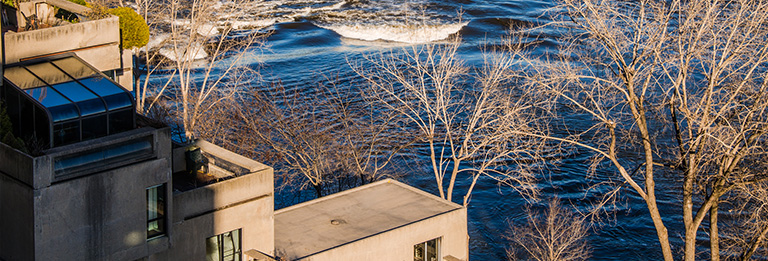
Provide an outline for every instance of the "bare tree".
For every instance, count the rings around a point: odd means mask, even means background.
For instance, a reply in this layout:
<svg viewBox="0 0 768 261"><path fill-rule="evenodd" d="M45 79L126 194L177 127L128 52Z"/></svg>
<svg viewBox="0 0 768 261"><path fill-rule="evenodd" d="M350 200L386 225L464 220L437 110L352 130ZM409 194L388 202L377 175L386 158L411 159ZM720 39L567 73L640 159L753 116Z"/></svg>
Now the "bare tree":
<svg viewBox="0 0 768 261"><path fill-rule="evenodd" d="M589 226L585 216L581 216L562 207L558 198L548 201L548 207L546 213L540 213L528 207L526 210L527 224L520 226L511 223L511 233L506 237L516 245L506 251L510 260L517 260L522 257L527 260L548 261L560 261L583 260L590 258L591 250L586 239L589 233Z"/></svg>
<svg viewBox="0 0 768 261"><path fill-rule="evenodd" d="M261 159L275 166L283 185L292 184L300 189L310 188L314 190L316 197L372 182L379 179L396 176L391 165L400 149L408 144L387 132L391 117L384 113L377 113L364 102L359 101L355 102L350 96L358 96L354 90L341 90L333 85L334 80L328 79L326 83L320 83L318 87L299 91L288 91L279 86L273 91L253 94L243 99L244 107L235 115L236 122L231 124L239 131L251 134L237 139L238 146L248 146L239 151L250 151L259 154L265 153L269 157Z"/></svg>
<svg viewBox="0 0 768 261"><path fill-rule="evenodd" d="M170 0L154 4L150 1L140 2L145 16L149 16L151 21L162 19L164 23L156 25L167 29L167 36L160 45L159 50L145 50L146 62L151 63L158 53L168 60L158 59L160 63L148 65L148 71L154 70L158 66L170 66L174 71L161 86L154 86L154 92L148 91L148 81L144 82L142 93L146 94L151 93L156 96L164 96L175 103L167 109L180 120L179 127L183 129L185 139L193 138L200 128L208 128L212 126L197 126L204 114L222 101L235 98L244 82L259 78L257 71L247 67L243 62L250 48L254 49L263 47L263 39L267 34L253 30L240 30L231 23L220 21L216 14L229 14L228 19L236 21L246 15L241 9L251 2L247 0L238 0L221 4L210 1L192 1ZM145 109L144 100L149 97L140 97L141 109ZM148 106L152 106L158 100L155 96ZM153 12L146 12L154 6L160 6Z"/></svg>
<svg viewBox="0 0 768 261"><path fill-rule="evenodd" d="M484 176L512 186L522 193L531 196L536 194L534 187L534 175L526 168L536 164L517 164L517 168L512 167L514 162L537 160L539 156L533 148L542 145L538 139L525 135L513 135L520 132L534 133L532 126L534 114L527 114L535 107L547 107L545 102L538 103L525 93L511 93L504 87L507 80L505 73L514 63L505 57L489 54L487 66L472 71L457 57L456 52L460 45L460 38L455 38L446 43L432 43L367 57L363 62L350 62L354 70L369 83L371 97L385 110L396 112L400 117L413 138L428 145L428 156L440 197L452 201L457 178L461 176L470 179L470 185L461 194L464 206L469 204L471 193L478 179Z"/></svg>
<svg viewBox="0 0 768 261"><path fill-rule="evenodd" d="M139 50L134 50L134 59L138 58L140 63L142 63L145 70L143 81L140 77L133 77L137 87L135 91L136 95L136 108L138 113L143 114L147 114L164 95L174 76L169 77L162 87L150 85L154 73L161 68L161 65L169 62L166 57L159 54L159 52L150 50L153 46L146 45ZM168 13L164 9L168 7L160 4L153 0L138 0L135 2L139 13L145 20L149 26L151 35L158 35L159 31L158 27L162 19L162 15Z"/></svg>
<svg viewBox="0 0 768 261"><path fill-rule="evenodd" d="M717 235L722 235L723 252L727 259L750 260L765 258L768 254L768 188L768 184L762 183L752 183L748 185L740 186L732 191L725 206L721 215L724 215L723 225L723 231Z"/></svg>
<svg viewBox="0 0 768 261"><path fill-rule="evenodd" d="M681 195L685 260L695 260L697 233L706 217L710 215L710 253L712 260L720 259L717 205L737 187L765 183L764 166L763 144L766 137L766 61L768 50L764 42L768 33L765 21L768 17L765 1L650 1L627 2L580 0L564 0L565 22L556 25L572 34L562 39L563 44L556 56L538 57L519 49L512 49L513 55L529 64L526 71L510 72L528 81L528 88L542 90L542 94L559 96L559 102L574 114L590 115L592 122L582 122L588 126L577 131L572 128L560 135L550 134L546 138L577 146L595 153L595 163L609 162L622 180L617 189L626 184L644 200L656 230L665 260L674 260L668 231L662 216L673 214L660 212L656 196L656 178L661 172L682 176L681 183L669 184L665 188L683 189L664 193Z"/></svg>

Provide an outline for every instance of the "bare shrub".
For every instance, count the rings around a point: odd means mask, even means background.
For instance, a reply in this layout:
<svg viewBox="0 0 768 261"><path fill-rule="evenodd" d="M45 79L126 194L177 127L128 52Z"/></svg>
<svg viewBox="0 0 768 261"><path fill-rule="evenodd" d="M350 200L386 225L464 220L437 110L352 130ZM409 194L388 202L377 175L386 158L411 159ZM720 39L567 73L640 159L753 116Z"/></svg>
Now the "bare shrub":
<svg viewBox="0 0 768 261"><path fill-rule="evenodd" d="M543 214L528 207L526 211L527 223L521 227L510 223L511 231L506 238L514 243L507 251L508 256L510 260L565 261L590 259L591 250L588 244L587 237L589 233L589 227L586 217L577 214L562 207L558 198L549 201L547 210Z"/></svg>

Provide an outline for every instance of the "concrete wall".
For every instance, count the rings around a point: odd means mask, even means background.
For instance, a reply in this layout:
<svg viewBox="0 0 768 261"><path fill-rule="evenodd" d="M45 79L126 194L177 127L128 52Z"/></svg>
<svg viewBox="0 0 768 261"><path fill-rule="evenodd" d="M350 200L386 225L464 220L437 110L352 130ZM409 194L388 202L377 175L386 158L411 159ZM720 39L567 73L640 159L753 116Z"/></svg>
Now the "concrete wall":
<svg viewBox="0 0 768 261"><path fill-rule="evenodd" d="M210 237L237 229L242 229L242 251L253 249L272 255L274 251L274 199L273 168L243 157L209 143L202 141L195 144L203 149L204 154L214 155L220 159L225 159L228 164L235 163L239 169L247 169L249 173L202 187L174 194L174 215L172 224L171 247L168 251L155 255L150 259L157 260L202 260L205 256L205 240Z"/></svg>
<svg viewBox="0 0 768 261"><path fill-rule="evenodd" d="M167 249L168 237L146 241L146 188L158 184L169 183L167 195L171 195L170 129L143 128L106 137L48 150L45 155L33 157L0 143L0 260L133 260ZM91 169L68 180L55 180L53 159L57 157L106 146L122 141L150 137L153 143L153 156L138 162L117 162L110 165L99 164L96 173ZM169 198L167 203L170 207L173 201ZM172 214L170 210L166 215L170 219Z"/></svg>
<svg viewBox="0 0 768 261"><path fill-rule="evenodd" d="M77 55L93 66L102 71L117 69L121 67L120 58L121 53L119 47L120 40L119 21L118 17L113 16L108 18L48 28L22 32L9 31L5 33L5 64L15 63L27 58L55 54L74 50Z"/></svg>
<svg viewBox="0 0 768 261"><path fill-rule="evenodd" d="M273 196L268 197L261 198L211 212L173 223L172 228L173 233L171 247L168 251L153 256L151 260L204 260L206 253L205 242L207 238L241 228L242 246L242 251L254 249L273 255L274 244L273 215Z"/></svg>
<svg viewBox="0 0 768 261"><path fill-rule="evenodd" d="M33 240L33 204L32 200L33 192L32 187L0 171L0 260L30 260L34 257ZM7 165L11 162L0 160L1 165ZM0 143L0 147L6 145Z"/></svg>
<svg viewBox="0 0 768 261"><path fill-rule="evenodd" d="M0 172L28 185L32 186L33 182L33 174L36 159L3 143L0 143Z"/></svg>
<svg viewBox="0 0 768 261"><path fill-rule="evenodd" d="M171 182L170 161L166 158L160 158L64 182L53 184L49 187L37 190L34 195L35 225L35 260L134 260L167 249L168 238L164 237L148 242L146 237L147 219L146 187ZM169 185L166 194L171 195ZM172 204L172 200L166 200L168 205Z"/></svg>
<svg viewBox="0 0 768 261"><path fill-rule="evenodd" d="M441 260L450 255L461 260L468 260L468 247L467 216L465 207L385 232L355 241L299 259L308 261L341 260L413 260L414 251L413 245L436 238L441 237Z"/></svg>

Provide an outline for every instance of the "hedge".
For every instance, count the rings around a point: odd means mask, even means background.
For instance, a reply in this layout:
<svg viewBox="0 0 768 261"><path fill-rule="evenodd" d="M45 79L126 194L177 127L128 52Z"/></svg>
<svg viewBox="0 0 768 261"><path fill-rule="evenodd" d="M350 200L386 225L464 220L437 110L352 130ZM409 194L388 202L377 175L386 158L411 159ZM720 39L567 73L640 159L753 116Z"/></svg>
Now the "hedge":
<svg viewBox="0 0 768 261"><path fill-rule="evenodd" d="M149 37L149 29L145 20L130 7L120 7L111 9L107 10L107 12L120 18L119 25L121 33L122 45L122 49L129 49L135 47L143 47L148 43Z"/></svg>

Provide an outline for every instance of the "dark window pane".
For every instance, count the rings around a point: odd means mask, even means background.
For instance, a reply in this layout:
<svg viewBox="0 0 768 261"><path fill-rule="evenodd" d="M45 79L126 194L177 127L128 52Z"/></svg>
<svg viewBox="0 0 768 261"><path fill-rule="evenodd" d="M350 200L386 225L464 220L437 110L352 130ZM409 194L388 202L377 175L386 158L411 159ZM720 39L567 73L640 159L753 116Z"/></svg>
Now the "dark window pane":
<svg viewBox="0 0 768 261"><path fill-rule="evenodd" d="M54 158L54 169L57 174L76 171L79 169L86 169L90 166L102 164L107 165L116 162L144 157L152 155L153 150L151 141L148 137L140 140L135 140L98 148L61 157Z"/></svg>
<svg viewBox="0 0 768 261"><path fill-rule="evenodd" d="M34 105L30 102L25 100L21 102L19 107L20 111L20 117L18 121L14 122L14 124L19 124L18 128L19 132L15 137L26 139L33 136L34 130Z"/></svg>
<svg viewBox="0 0 768 261"><path fill-rule="evenodd" d="M414 261L424 261L424 243L422 243L414 245Z"/></svg>
<svg viewBox="0 0 768 261"><path fill-rule="evenodd" d="M437 240L429 240L431 241L427 241L426 248L427 251L426 258L427 261L437 261L437 250L438 252L437 245Z"/></svg>
<svg viewBox="0 0 768 261"><path fill-rule="evenodd" d="M61 59L51 62L70 75L74 78L77 79L94 76L94 75L98 75L97 72L92 69L76 58L72 57L71 57Z"/></svg>
<svg viewBox="0 0 768 261"><path fill-rule="evenodd" d="M440 238L436 238L431 240L414 245L414 261L439 261L440 243Z"/></svg>
<svg viewBox="0 0 768 261"><path fill-rule="evenodd" d="M28 144L31 146L39 146L47 148L50 146L50 136L49 138L50 132L50 128L51 122L49 121L47 113L43 110L36 106L34 111L35 115L35 135L33 139L34 144Z"/></svg>
<svg viewBox="0 0 768 261"><path fill-rule="evenodd" d="M3 76L22 90L26 89L35 88L43 86L46 86L46 84L22 67L12 67L4 69Z"/></svg>
<svg viewBox="0 0 768 261"><path fill-rule="evenodd" d="M21 103L23 102L28 103L32 103L30 101L19 99L21 98L18 92L13 87L9 86L5 86L4 88L12 88L14 89L7 90L5 100L6 112L12 122L18 122L20 117L20 111ZM13 125L13 133L16 135L20 133L20 129L18 125Z"/></svg>
<svg viewBox="0 0 768 261"><path fill-rule="evenodd" d="M150 238L165 234L165 184L159 186L153 187L147 189L147 238Z"/></svg>
<svg viewBox="0 0 768 261"><path fill-rule="evenodd" d="M106 113L101 115L82 119L82 132L83 140L95 138L102 137L107 135L107 117Z"/></svg>
<svg viewBox="0 0 768 261"><path fill-rule="evenodd" d="M134 128L133 121L134 113L133 109L126 109L110 113L109 124L109 133L112 134L130 130Z"/></svg>
<svg viewBox="0 0 768 261"><path fill-rule="evenodd" d="M54 146L59 146L69 144L80 141L80 134L79 121L70 121L72 122L67 122L54 125L53 131L54 141Z"/></svg>

